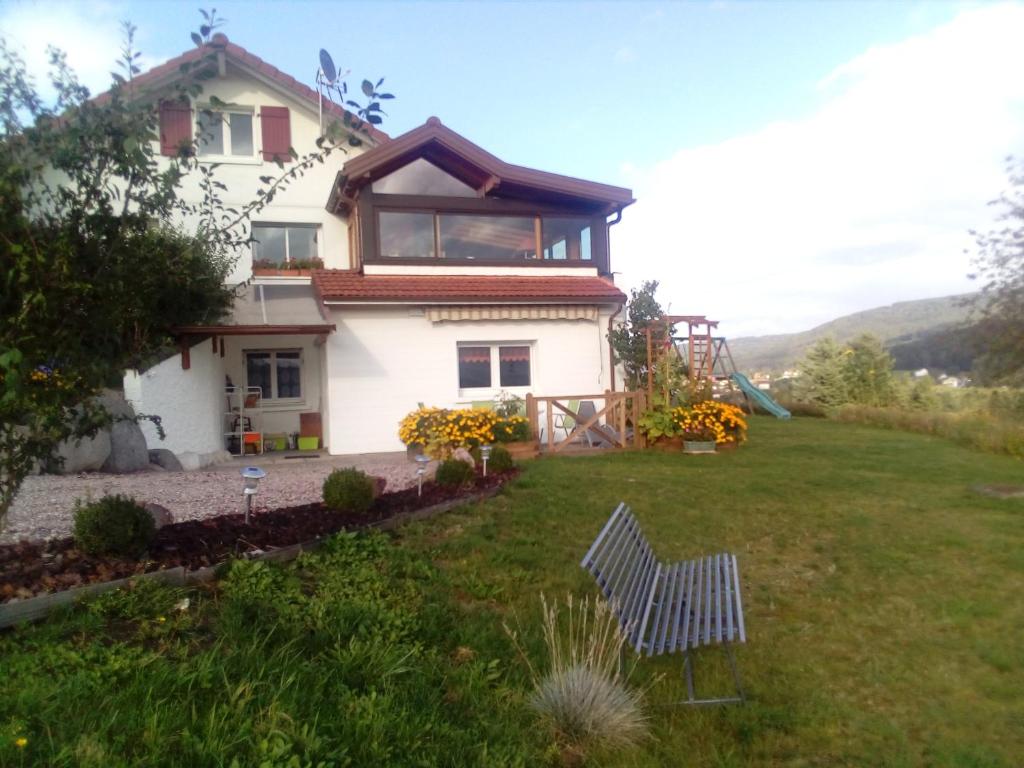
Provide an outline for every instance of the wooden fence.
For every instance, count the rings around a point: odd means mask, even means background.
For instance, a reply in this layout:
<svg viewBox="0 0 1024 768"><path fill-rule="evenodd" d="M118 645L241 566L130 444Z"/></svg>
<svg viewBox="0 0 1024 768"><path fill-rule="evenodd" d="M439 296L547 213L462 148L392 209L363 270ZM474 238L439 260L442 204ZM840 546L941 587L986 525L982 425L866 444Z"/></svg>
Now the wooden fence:
<svg viewBox="0 0 1024 768"><path fill-rule="evenodd" d="M597 444L612 448L645 447L644 439L636 425L637 416L643 412L645 397L642 391L611 392L606 390L603 394L593 394L554 396L526 395L526 409L533 440L542 441L542 448L551 453L557 453L571 445L590 446ZM588 402L594 404L595 413L584 419L580 417L581 406ZM562 440L556 440L555 429L563 429ZM578 403L574 411L570 406L570 402Z"/></svg>

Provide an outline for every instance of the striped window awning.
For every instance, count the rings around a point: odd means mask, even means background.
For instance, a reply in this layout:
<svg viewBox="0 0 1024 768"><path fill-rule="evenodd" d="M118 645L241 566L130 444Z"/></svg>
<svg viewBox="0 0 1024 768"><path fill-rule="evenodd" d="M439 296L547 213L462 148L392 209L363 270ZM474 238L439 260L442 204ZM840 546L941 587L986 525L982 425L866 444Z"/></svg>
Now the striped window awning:
<svg viewBox="0 0 1024 768"><path fill-rule="evenodd" d="M426 317L433 323L461 321L532 320L573 320L596 321L598 317L598 310L596 306L588 305L570 305L460 305L431 306L425 307Z"/></svg>

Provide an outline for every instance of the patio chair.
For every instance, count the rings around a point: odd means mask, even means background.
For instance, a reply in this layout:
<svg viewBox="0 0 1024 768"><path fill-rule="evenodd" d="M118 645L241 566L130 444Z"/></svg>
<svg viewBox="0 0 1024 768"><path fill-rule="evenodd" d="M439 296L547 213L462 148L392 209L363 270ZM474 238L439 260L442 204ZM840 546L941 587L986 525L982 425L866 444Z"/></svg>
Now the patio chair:
<svg viewBox="0 0 1024 768"><path fill-rule="evenodd" d="M594 448L614 445L612 434L617 437L617 433L606 425L596 423L584 432L584 436L589 447ZM582 401L579 405L577 412L577 421L582 424L587 422L596 415L597 410L593 401Z"/></svg>
<svg viewBox="0 0 1024 768"><path fill-rule="evenodd" d="M684 654L683 669L688 697L680 703L690 705L704 705L745 702L745 698L731 646L733 642L746 643L746 637L736 556L725 553L672 563L659 562L628 506L620 502L580 563L592 574L619 621L627 645L639 655L654 656L678 651ZM699 647L720 644L725 650L736 688L736 696L699 699L695 696L691 653Z"/></svg>
<svg viewBox="0 0 1024 768"><path fill-rule="evenodd" d="M553 417L553 428L562 430L567 438L576 424L576 418L556 408ZM567 403L567 408L574 413L578 413L580 404L580 400L569 400ZM554 407L549 404L549 407Z"/></svg>

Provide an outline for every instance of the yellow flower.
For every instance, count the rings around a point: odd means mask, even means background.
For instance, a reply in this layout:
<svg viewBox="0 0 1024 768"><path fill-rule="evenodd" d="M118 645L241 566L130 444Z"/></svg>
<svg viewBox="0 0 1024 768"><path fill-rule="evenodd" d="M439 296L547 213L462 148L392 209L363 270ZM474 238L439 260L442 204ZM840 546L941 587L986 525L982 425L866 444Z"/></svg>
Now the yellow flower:
<svg viewBox="0 0 1024 768"><path fill-rule="evenodd" d="M20 737L15 740L14 744L17 748L22 749L26 747L28 743L28 739L24 737Z"/></svg>

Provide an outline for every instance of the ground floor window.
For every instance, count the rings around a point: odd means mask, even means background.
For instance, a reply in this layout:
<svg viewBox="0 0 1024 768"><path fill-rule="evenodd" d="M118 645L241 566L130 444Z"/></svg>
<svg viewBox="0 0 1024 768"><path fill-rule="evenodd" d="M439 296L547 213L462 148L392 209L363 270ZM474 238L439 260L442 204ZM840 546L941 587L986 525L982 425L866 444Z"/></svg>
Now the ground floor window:
<svg viewBox="0 0 1024 768"><path fill-rule="evenodd" d="M302 359L300 350L255 350L245 352L247 379L247 387L261 387L263 400L299 400L302 396Z"/></svg>
<svg viewBox="0 0 1024 768"><path fill-rule="evenodd" d="M474 389L527 387L531 386L531 345L521 343L474 343L458 344L458 368L460 389Z"/></svg>

